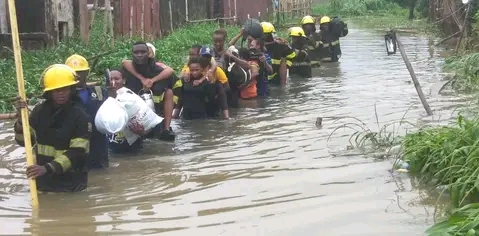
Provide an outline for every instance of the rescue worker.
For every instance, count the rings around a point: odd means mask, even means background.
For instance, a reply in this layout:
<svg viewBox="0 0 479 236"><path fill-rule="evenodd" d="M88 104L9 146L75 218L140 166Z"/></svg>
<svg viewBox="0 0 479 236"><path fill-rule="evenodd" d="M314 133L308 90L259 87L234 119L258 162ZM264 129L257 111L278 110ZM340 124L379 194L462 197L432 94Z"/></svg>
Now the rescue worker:
<svg viewBox="0 0 479 236"><path fill-rule="evenodd" d="M320 41L322 45L322 51L321 49L322 58L330 57L332 62L338 62L338 61L341 56L341 52L340 45L339 36L334 34L330 22L331 24L331 18L327 16L323 16L320 20L320 31L319 33L320 37Z"/></svg>
<svg viewBox="0 0 479 236"><path fill-rule="evenodd" d="M269 76L269 80L272 85L285 85L287 78L287 72L288 68L292 65L292 59L296 56L295 52L289 45L285 43L275 39L273 34L276 32L274 27L271 23L267 22L262 22L261 24L263 29L266 51L271 57L273 70L273 74Z"/></svg>
<svg viewBox="0 0 479 236"><path fill-rule="evenodd" d="M291 68L290 69L290 74L295 74L300 76L304 78L311 78L311 65L310 61L309 56L306 50L307 48L306 44L307 40L305 33L301 27L293 27L288 30L289 31L289 35L291 39L291 44L296 53L296 57L293 59Z"/></svg>
<svg viewBox="0 0 479 236"><path fill-rule="evenodd" d="M203 76L199 79L193 81L193 85L196 86L203 83L204 81L208 81L208 86L209 91L216 91L208 94L213 94L208 101L207 108L208 117L215 117L218 111L221 110L223 114L223 119L229 119L229 112L226 94L226 91L229 86L228 79L225 73L221 68L222 67L217 67L210 78L209 71L210 71L212 57L210 48L206 47L197 48L197 45L193 45L193 46L190 50L190 54L189 59L196 58L200 58L201 62L201 73ZM181 74L182 80L186 82L190 82L191 75L189 66L183 68ZM175 108L174 117L179 118L180 106Z"/></svg>
<svg viewBox="0 0 479 236"><path fill-rule="evenodd" d="M307 50L309 57L311 61L311 65L312 67L316 67L320 66L321 56L321 52L322 46L319 33L316 32L316 27L315 20L312 16L306 15L308 16L303 17L300 23L302 28L305 33L308 40L307 41Z"/></svg>
<svg viewBox="0 0 479 236"><path fill-rule="evenodd" d="M175 139L175 135L170 126L173 111L175 104L173 89L180 87L182 85L178 81L179 79L170 71L165 72L163 68L157 65L149 56L149 49L145 42L137 42L133 45L132 52L133 57L132 61L135 71L143 77L143 78L138 78L125 69L126 87L135 92L140 92L145 85L146 89L151 89L154 95L155 109L158 114L163 114L164 120L164 126L159 138L165 141L172 141ZM146 81L142 79L145 77Z"/></svg>
<svg viewBox="0 0 479 236"><path fill-rule="evenodd" d="M90 117L90 121L93 126L92 131L91 142L87 165L89 169L105 168L109 166L108 141L106 135L99 132L96 128L94 120L98 110L103 103L108 97L108 93L105 88L98 86L88 86L86 83L90 70L88 62L84 57L77 54L75 54L66 59L65 64L73 69L77 74L79 81L77 85L78 94L86 110L86 112Z"/></svg>
<svg viewBox="0 0 479 236"><path fill-rule="evenodd" d="M67 65L56 64L46 68L41 77L41 83L46 101L34 107L29 117L29 121L36 160L36 164L28 166L26 170L27 178L36 178L37 190L45 192L75 192L83 190L87 187L88 178L87 157L90 147L90 139L92 131L92 124L77 93L76 86L78 82L76 72ZM14 125L15 139L19 145L24 146L23 128L21 119L18 119ZM26 101L18 98L15 106L19 110L27 107Z"/></svg>

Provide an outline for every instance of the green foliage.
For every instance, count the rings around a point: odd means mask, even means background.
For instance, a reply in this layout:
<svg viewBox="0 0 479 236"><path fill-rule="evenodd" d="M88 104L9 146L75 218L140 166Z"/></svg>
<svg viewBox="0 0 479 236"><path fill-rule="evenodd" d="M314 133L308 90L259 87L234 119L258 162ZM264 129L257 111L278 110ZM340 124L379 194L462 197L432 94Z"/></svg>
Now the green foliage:
<svg viewBox="0 0 479 236"><path fill-rule="evenodd" d="M436 224L429 228L426 232L429 236L453 236L451 235L460 236L474 236L479 234L479 203L473 203L457 209L453 210L449 218L441 222Z"/></svg>
<svg viewBox="0 0 479 236"><path fill-rule="evenodd" d="M58 47L45 50L22 52L22 58L26 90L28 95L40 94L39 85L39 79L43 70L51 64L62 63L72 54L76 53L88 58L109 51L108 44L104 48L104 44L108 39L104 39L102 17L96 17L96 21L92 28L90 41L88 47L81 43L79 37L73 37L67 41L61 43ZM186 61L187 51L193 44L201 44L206 45L211 43L211 33L220 26L214 23L202 23L187 26L179 29L162 39L157 39L152 42L157 49L156 58L178 71ZM140 39L119 38L115 41L115 45L110 54L100 57L95 68L92 68L90 77L98 77L103 76L105 69L120 67L123 59L131 58L131 44ZM15 63L12 57L8 59L0 60L0 78L2 78L2 88L3 93L0 96L0 111L4 112L12 109L9 99L16 96L17 92ZM229 35L236 35L240 28L226 26Z"/></svg>
<svg viewBox="0 0 479 236"><path fill-rule="evenodd" d="M423 129L411 134L406 135L403 141L403 160L408 162L410 166L410 172L421 177L424 182L440 185L446 185L449 187L451 202L454 207L463 206L469 200L476 197L479 191L479 119L465 119L460 115L457 121L457 125L451 126L427 128Z"/></svg>
<svg viewBox="0 0 479 236"><path fill-rule="evenodd" d="M407 9L402 8L395 2L391 0L330 0L329 3L320 5L313 7L313 13L321 15L339 15L343 17L364 16L389 16L406 15Z"/></svg>
<svg viewBox="0 0 479 236"><path fill-rule="evenodd" d="M454 89L461 92L474 92L479 90L479 53L472 53L461 56L450 57L446 59L445 64L445 69L453 71L457 74L449 83L452 87Z"/></svg>

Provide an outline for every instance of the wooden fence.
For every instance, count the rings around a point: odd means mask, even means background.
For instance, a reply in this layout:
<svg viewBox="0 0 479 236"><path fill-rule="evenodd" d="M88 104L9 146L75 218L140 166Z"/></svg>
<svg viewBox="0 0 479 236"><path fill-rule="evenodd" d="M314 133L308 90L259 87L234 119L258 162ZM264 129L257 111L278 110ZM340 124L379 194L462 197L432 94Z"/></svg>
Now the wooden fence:
<svg viewBox="0 0 479 236"><path fill-rule="evenodd" d="M119 0L113 1L115 34L125 36L139 36L146 39L150 39L164 36L175 29L188 23L209 21L222 20L236 22L237 18L234 14L237 11L235 3L231 8L231 2L236 3L236 0L142 0ZM226 7L231 10L226 11Z"/></svg>
<svg viewBox="0 0 479 236"><path fill-rule="evenodd" d="M299 19L307 15L312 15L312 0L276 0L275 3L275 24L279 25L283 23L290 23L294 19Z"/></svg>

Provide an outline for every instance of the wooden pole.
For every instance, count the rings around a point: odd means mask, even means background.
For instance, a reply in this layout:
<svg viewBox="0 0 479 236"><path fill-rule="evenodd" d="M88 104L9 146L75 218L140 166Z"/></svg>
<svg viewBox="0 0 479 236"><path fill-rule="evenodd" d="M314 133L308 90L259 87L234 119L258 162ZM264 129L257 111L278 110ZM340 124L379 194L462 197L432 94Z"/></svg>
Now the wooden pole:
<svg viewBox="0 0 479 236"><path fill-rule="evenodd" d="M8 4L9 8L11 31L16 71L17 81L19 96L26 102L25 82L23 76L22 60L21 55L21 51L17 21L16 9L15 4L15 0L9 0ZM32 147L29 121L28 108L21 108L21 116L23 131L27 164L29 166L35 164ZM35 212L39 205L38 198L36 183L36 179L29 179L30 191L30 195L32 203L32 207Z"/></svg>
<svg viewBox="0 0 479 236"><path fill-rule="evenodd" d="M394 31L394 36L396 37L396 41L400 52L408 70L413 81L415 88L422 103L428 115L432 115L433 113L425 97L415 73L413 68L407 56L403 46L396 34Z"/></svg>
<svg viewBox="0 0 479 236"><path fill-rule="evenodd" d="M456 55L459 51L459 49L465 32L467 28L466 26L470 11L471 3L468 3L467 10L466 8L466 13L465 17L464 22L461 29L459 38L457 44L456 43L455 53ZM459 27L461 27L460 24Z"/></svg>
<svg viewBox="0 0 479 236"><path fill-rule="evenodd" d="M104 3L104 12L103 29L103 33L104 39L103 44L103 48L104 50L108 41L108 35L109 17L109 12L107 8L107 1L105 0Z"/></svg>
<svg viewBox="0 0 479 236"><path fill-rule="evenodd" d="M169 7L169 13L170 25L170 29L172 33L173 31L173 24L172 13L173 15L172 11L172 7L171 0L168 1Z"/></svg>
<svg viewBox="0 0 479 236"><path fill-rule="evenodd" d="M110 47L113 48L114 46L115 37L114 36L114 30L113 15L111 7L111 1L109 0L105 0L105 4L108 8L107 7L108 15L108 23L110 31Z"/></svg>
<svg viewBox="0 0 479 236"><path fill-rule="evenodd" d="M87 44L89 36L88 37L89 26L90 28L88 12L87 1L85 0L78 0L79 12L80 29L80 33L83 43Z"/></svg>

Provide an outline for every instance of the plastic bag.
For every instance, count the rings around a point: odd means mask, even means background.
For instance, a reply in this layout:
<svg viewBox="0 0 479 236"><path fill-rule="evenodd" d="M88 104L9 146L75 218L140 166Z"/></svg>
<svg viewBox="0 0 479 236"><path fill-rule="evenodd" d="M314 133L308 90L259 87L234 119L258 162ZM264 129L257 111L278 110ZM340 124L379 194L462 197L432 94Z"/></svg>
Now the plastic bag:
<svg viewBox="0 0 479 236"><path fill-rule="evenodd" d="M124 107L116 99L109 97L100 107L95 117L95 123L96 129L100 132L104 134L113 134L118 132L124 129L127 124L128 120L128 115Z"/></svg>
<svg viewBox="0 0 479 236"><path fill-rule="evenodd" d="M123 87L117 91L117 96L116 98L119 102L125 109L128 116L128 122L126 126L123 130L123 132L127 141L130 145L134 143L140 136L132 132L129 127L135 124L138 124L144 127L147 134L152 129L164 120L154 112L145 102L142 98L127 88Z"/></svg>

